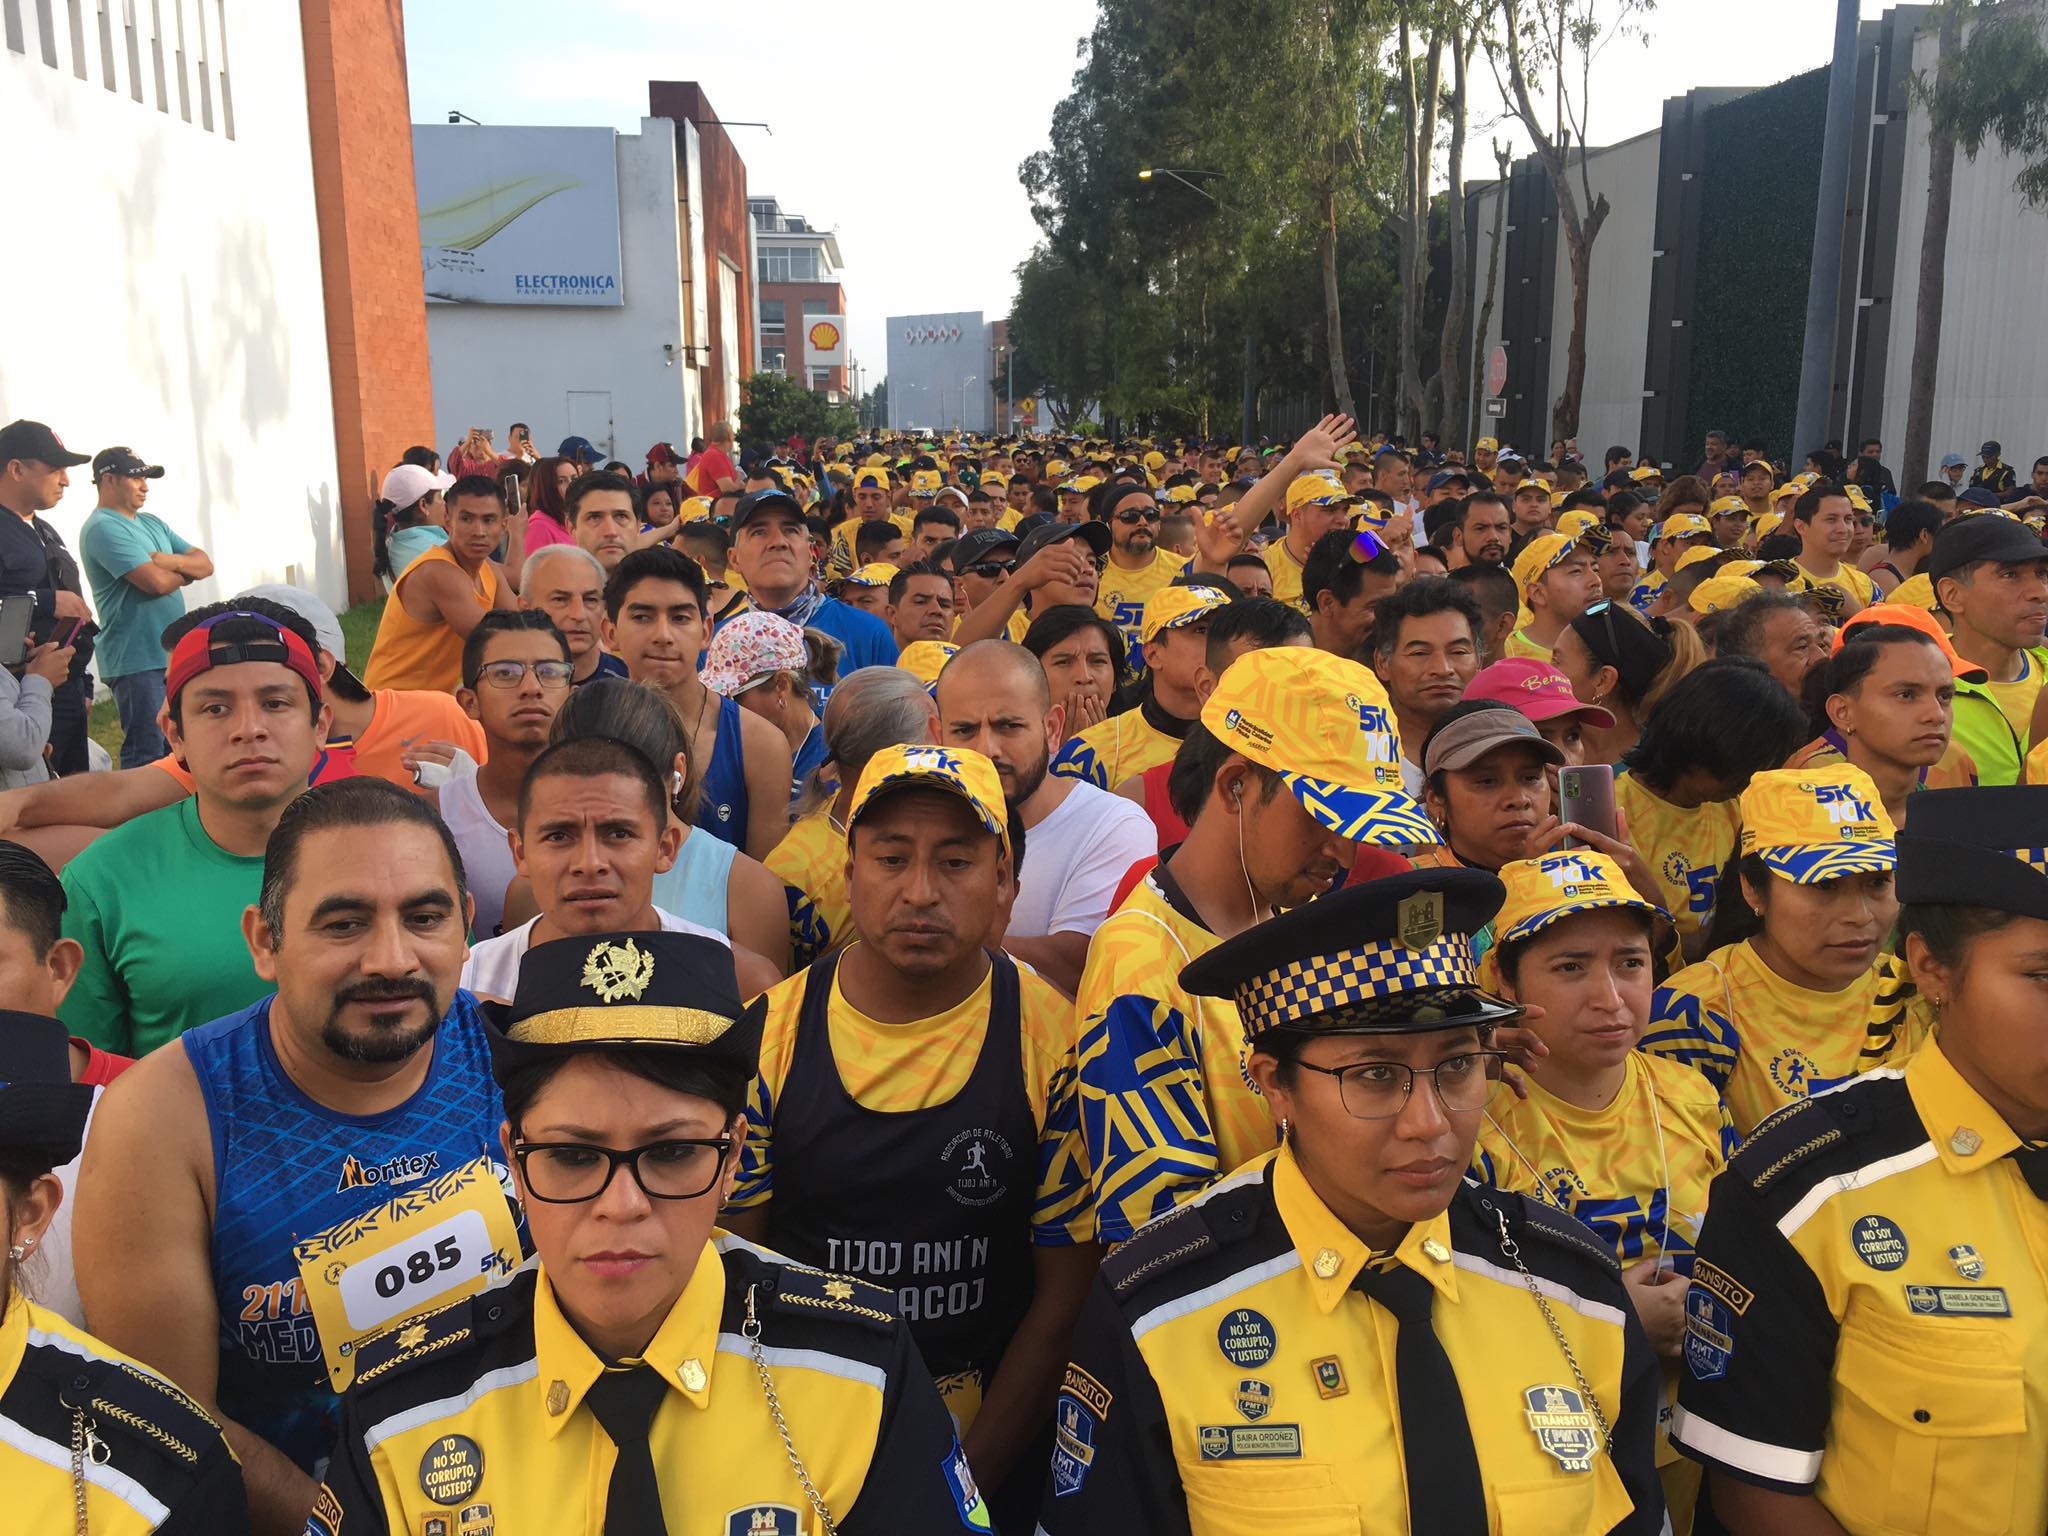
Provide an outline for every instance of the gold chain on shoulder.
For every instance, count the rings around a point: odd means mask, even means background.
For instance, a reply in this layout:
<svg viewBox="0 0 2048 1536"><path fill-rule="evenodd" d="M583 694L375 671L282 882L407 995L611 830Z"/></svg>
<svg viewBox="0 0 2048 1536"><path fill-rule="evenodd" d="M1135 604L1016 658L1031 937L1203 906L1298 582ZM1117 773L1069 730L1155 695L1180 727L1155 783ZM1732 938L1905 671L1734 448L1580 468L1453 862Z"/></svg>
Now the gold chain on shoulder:
<svg viewBox="0 0 2048 1536"><path fill-rule="evenodd" d="M1522 1260L1519 1246L1509 1234L1504 1211L1496 1209L1495 1213L1500 1235L1501 1250L1514 1264L1565 1357L1588 1411L1594 1419L1610 1458L1613 1454L1612 1432L1607 1417L1562 1329L1534 1277Z"/></svg>
<svg viewBox="0 0 2048 1536"><path fill-rule="evenodd" d="M760 1342L762 1330L756 1308L756 1287L749 1286L746 1300L746 1315L742 1328L770 1413L784 1447L789 1464L819 1520L821 1536L837 1536L837 1526L796 1451Z"/></svg>

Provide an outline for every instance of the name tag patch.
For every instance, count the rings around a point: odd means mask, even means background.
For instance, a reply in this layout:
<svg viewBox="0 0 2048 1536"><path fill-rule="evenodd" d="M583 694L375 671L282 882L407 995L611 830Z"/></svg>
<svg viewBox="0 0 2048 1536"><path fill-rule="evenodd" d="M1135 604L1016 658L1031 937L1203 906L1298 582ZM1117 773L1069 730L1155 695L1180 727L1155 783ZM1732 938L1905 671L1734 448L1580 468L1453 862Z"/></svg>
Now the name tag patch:
<svg viewBox="0 0 2048 1536"><path fill-rule="evenodd" d="M1703 1287L1728 1305L1736 1316L1743 1316L1754 1299L1754 1292L1709 1260L1696 1258L1691 1279L1693 1287Z"/></svg>
<svg viewBox="0 0 2048 1536"><path fill-rule="evenodd" d="M1056 1498L1070 1496L1080 1490L1095 1458L1097 1437L1101 1422L1098 1414L1069 1388L1062 1391L1056 1403L1055 1436L1052 1463L1052 1480Z"/></svg>
<svg viewBox="0 0 2048 1536"><path fill-rule="evenodd" d="M1303 1455L1301 1430L1299 1424L1201 1426L1198 1431L1198 1448L1202 1461L1242 1459L1297 1458Z"/></svg>
<svg viewBox="0 0 2048 1536"><path fill-rule="evenodd" d="M2002 1287L1972 1286L1933 1286L1908 1284L1903 1288L1909 1310L1917 1314L1935 1316L2012 1317L2007 1291Z"/></svg>
<svg viewBox="0 0 2048 1536"><path fill-rule="evenodd" d="M1596 1422L1579 1391L1559 1385L1547 1384L1527 1388L1524 1393L1526 1418L1542 1449L1558 1462L1563 1471L1577 1473L1589 1471L1600 1442Z"/></svg>
<svg viewBox="0 0 2048 1536"><path fill-rule="evenodd" d="M1730 1306L1710 1290L1695 1284L1687 1293L1683 1352L1689 1371L1696 1380L1708 1382L1724 1378L1735 1348L1732 1333L1734 1313Z"/></svg>

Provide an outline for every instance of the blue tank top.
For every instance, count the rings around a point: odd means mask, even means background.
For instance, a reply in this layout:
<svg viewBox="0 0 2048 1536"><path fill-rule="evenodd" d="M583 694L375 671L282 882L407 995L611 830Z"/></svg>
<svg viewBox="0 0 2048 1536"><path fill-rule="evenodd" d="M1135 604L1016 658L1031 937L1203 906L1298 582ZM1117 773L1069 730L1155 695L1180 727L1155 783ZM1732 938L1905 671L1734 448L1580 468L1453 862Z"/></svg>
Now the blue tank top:
<svg viewBox="0 0 2048 1536"><path fill-rule="evenodd" d="M741 850L745 847L748 821L748 800L741 740L741 707L731 698L720 698L712 758L703 773L696 825Z"/></svg>
<svg viewBox="0 0 2048 1536"><path fill-rule="evenodd" d="M487 1153L509 1190L498 1141L503 1102L492 1077L484 1024L472 995L460 990L433 1043L433 1058L421 1088L403 1104L377 1116L357 1117L326 1109L308 1098L284 1072L274 1052L269 1027L270 997L181 1036L201 1089L210 1125L216 1188L211 1265L219 1314L219 1407L230 1417L259 1433L309 1473L330 1453L338 1425L339 1400L331 1389L312 1313L301 1295L293 1244L386 1203L411 1184L452 1171Z"/></svg>
<svg viewBox="0 0 2048 1536"><path fill-rule="evenodd" d="M738 848L711 835L699 835L701 827L685 838L672 868L656 875L653 884L653 904L660 910L730 937L728 910L728 880Z"/></svg>

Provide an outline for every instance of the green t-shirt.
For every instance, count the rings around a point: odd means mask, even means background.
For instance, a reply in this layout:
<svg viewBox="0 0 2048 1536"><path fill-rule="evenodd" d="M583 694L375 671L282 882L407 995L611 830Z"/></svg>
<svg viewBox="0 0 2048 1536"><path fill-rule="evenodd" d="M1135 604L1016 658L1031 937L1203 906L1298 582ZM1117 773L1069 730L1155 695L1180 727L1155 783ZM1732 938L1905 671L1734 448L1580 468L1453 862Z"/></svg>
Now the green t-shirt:
<svg viewBox="0 0 2048 1536"><path fill-rule="evenodd" d="M212 841L201 826L196 796L138 817L97 839L67 865L61 878L69 900L62 931L82 945L85 957L77 980L58 1013L71 1032L110 1052L139 1057L194 1027L243 1008L274 989L256 976L241 929L243 911L258 900L263 859L228 854Z"/></svg>
<svg viewBox="0 0 2048 1536"><path fill-rule="evenodd" d="M126 573L149 563L152 552L186 554L192 547L152 513L142 512L131 518L102 506L89 515L81 530L79 547L85 572L91 586L100 629L95 648L98 672L108 679L165 668L167 655L160 641L162 631L186 612L183 588L157 595L147 594L126 579Z"/></svg>
<svg viewBox="0 0 2048 1536"><path fill-rule="evenodd" d="M2010 684L1980 684L1957 681L1953 713L1952 737L1975 759L1981 785L2011 785L2021 780L2030 745L2026 728L2031 712L2033 695L2038 692L2048 664L2048 648L2035 647L2021 652L2024 669L2021 678Z"/></svg>

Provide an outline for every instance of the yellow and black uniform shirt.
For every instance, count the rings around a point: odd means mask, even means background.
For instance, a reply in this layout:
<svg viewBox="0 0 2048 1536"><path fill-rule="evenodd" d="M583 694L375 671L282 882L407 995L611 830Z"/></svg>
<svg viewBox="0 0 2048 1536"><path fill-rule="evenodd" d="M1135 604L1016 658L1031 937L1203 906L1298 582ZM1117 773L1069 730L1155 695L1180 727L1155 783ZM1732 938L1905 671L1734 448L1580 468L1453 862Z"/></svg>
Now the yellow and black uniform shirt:
<svg viewBox="0 0 2048 1536"><path fill-rule="evenodd" d="M1688 1277L1712 1179L1726 1164L1734 1135L1718 1093L1699 1073L1639 1051L1628 1055L1624 1083L1611 1103L1597 1110L1570 1103L1529 1080L1527 1100L1497 1091L1475 1148L1473 1175L1485 1184L1530 1195L1578 1218L1606 1245L1623 1268L1649 1261ZM1657 1451L1661 1480L1676 1532L1688 1531L1700 1472L1660 1435ZM1666 1365L1661 1423L1667 1423L1676 1394L1677 1370Z"/></svg>
<svg viewBox="0 0 2048 1536"><path fill-rule="evenodd" d="M769 853L764 863L783 883L789 918L793 962L801 968L845 942L852 932L850 899L846 879L847 844L844 830L836 823L829 805L797 820Z"/></svg>
<svg viewBox="0 0 2048 1536"><path fill-rule="evenodd" d="M1626 818L1630 839L1650 863L1664 896L1663 904L1682 939L1709 925L1714 911L1720 873L1736 850L1739 833L1739 803L1734 800L1707 802L1692 808L1676 806L1654 793L1634 774L1621 774L1616 783L1617 806Z"/></svg>
<svg viewBox="0 0 2048 1536"><path fill-rule="evenodd" d="M217 1426L185 1393L16 1292L5 1298L5 1316L0 1318L0 1536L61 1536L77 1528L72 1446L81 1446L86 1528L95 1535L235 1536L248 1530L247 1502L240 1471Z"/></svg>
<svg viewBox="0 0 2048 1536"><path fill-rule="evenodd" d="M797 1458L844 1536L990 1529L985 1507L960 1454L952 1426L887 1292L799 1266L721 1233L706 1245L695 1272L641 1358L671 1389L654 1411L649 1439L668 1536L812 1536L821 1526L782 1441L759 1371L765 1365ZM307 1529L308 1536L353 1536L366 1531L441 1536L602 1536L615 1447L585 1399L605 1367L565 1317L543 1270L434 1315L366 1350L344 1408L341 1435ZM759 1328L758 1357L747 1335L750 1311Z"/></svg>
<svg viewBox="0 0 2048 1536"><path fill-rule="evenodd" d="M1395 1369L1396 1317L1352 1286L1367 1264L1406 1266L1432 1287L1432 1325L1454 1370L1476 1447L1490 1529L1499 1536L1659 1531L1664 1508L1653 1464L1660 1375L1611 1258L1579 1224L1515 1195L1461 1185L1447 1213L1412 1228L1392 1255L1375 1255L1325 1207L1284 1147L1251 1164L1108 1257L1084 1311L1055 1413L1055 1452L1040 1524L1047 1536L1342 1536L1410 1531ZM1612 1450L1603 1443L1572 1368L1530 1290L1534 1280L1612 1428ZM1501 1247L1502 1216L1531 1281Z"/></svg>
<svg viewBox="0 0 2048 1536"><path fill-rule="evenodd" d="M828 555L828 572L834 576L842 576L851 572L856 566L853 543L858 531L868 520L854 513L833 527ZM914 537L915 513L890 512L883 514L907 541Z"/></svg>
<svg viewBox="0 0 2048 1536"><path fill-rule="evenodd" d="M1108 790L1173 758L1194 722L1169 715L1152 701L1148 693L1137 706L1095 723L1070 738L1052 761L1050 772L1082 779Z"/></svg>
<svg viewBox="0 0 2048 1536"><path fill-rule="evenodd" d="M1058 1138L1041 1209L1042 1222L1062 1224L1075 1242L1121 1243L1231 1170L1274 1147L1275 1133L1270 1109L1249 1080L1242 1023L1231 1001L1189 994L1179 985L1179 970L1217 946L1164 864L1154 869L1093 934L1073 1010L1081 1023L1073 1070L1059 1083L1047 1133Z"/></svg>
<svg viewBox="0 0 2048 1536"><path fill-rule="evenodd" d="M1147 599L1161 589L1169 586L1188 564L1188 557L1156 548L1150 561L1138 570L1123 569L1111 559L1104 561L1095 606L1097 613L1117 626L1123 634L1133 672L1143 669L1143 653L1141 640L1143 611Z"/></svg>
<svg viewBox="0 0 2048 1536"><path fill-rule="evenodd" d="M1881 985L1903 965L1894 957L1882 957L1857 981L1837 992L1814 992L1776 974L1747 940L1720 949L1672 976L1654 995L1650 1021L1639 1048L1698 1070L1722 1093L1737 1134L1747 1135L1775 1110L1848 1079L1870 1063L1858 1060L1868 1045L1870 1026Z"/></svg>
<svg viewBox="0 0 2048 1536"><path fill-rule="evenodd" d="M1745 1144L1714 1187L1688 1299L1685 1363L1673 1436L1690 1455L1729 1475L1792 1495L1813 1494L1851 1536L1902 1533L1979 1536L2048 1528L2048 1210L2012 1157L2021 1141L1932 1042L1902 1068L1886 1068L1778 1113Z"/></svg>
<svg viewBox="0 0 2048 1536"><path fill-rule="evenodd" d="M1051 1101L1072 1054L1072 1005L1041 976L999 955L975 992L943 1014L902 1024L874 1020L848 1002L830 958L768 991L759 1066L748 1100L749 1131L730 1207L770 1209L770 1243L800 1259L886 1287L908 1321L962 1431L971 1425L992 1367L1030 1294L1029 1243L1060 1247L1078 1239L1040 1214L1048 1198L1043 1144ZM1001 1022L992 1017L999 987L1015 996L1013 1016ZM814 985L826 988L821 1018L805 1016L806 995ZM991 1060L999 1043L1011 1053L1007 1061ZM787 1103L794 1088L805 1107Z"/></svg>

